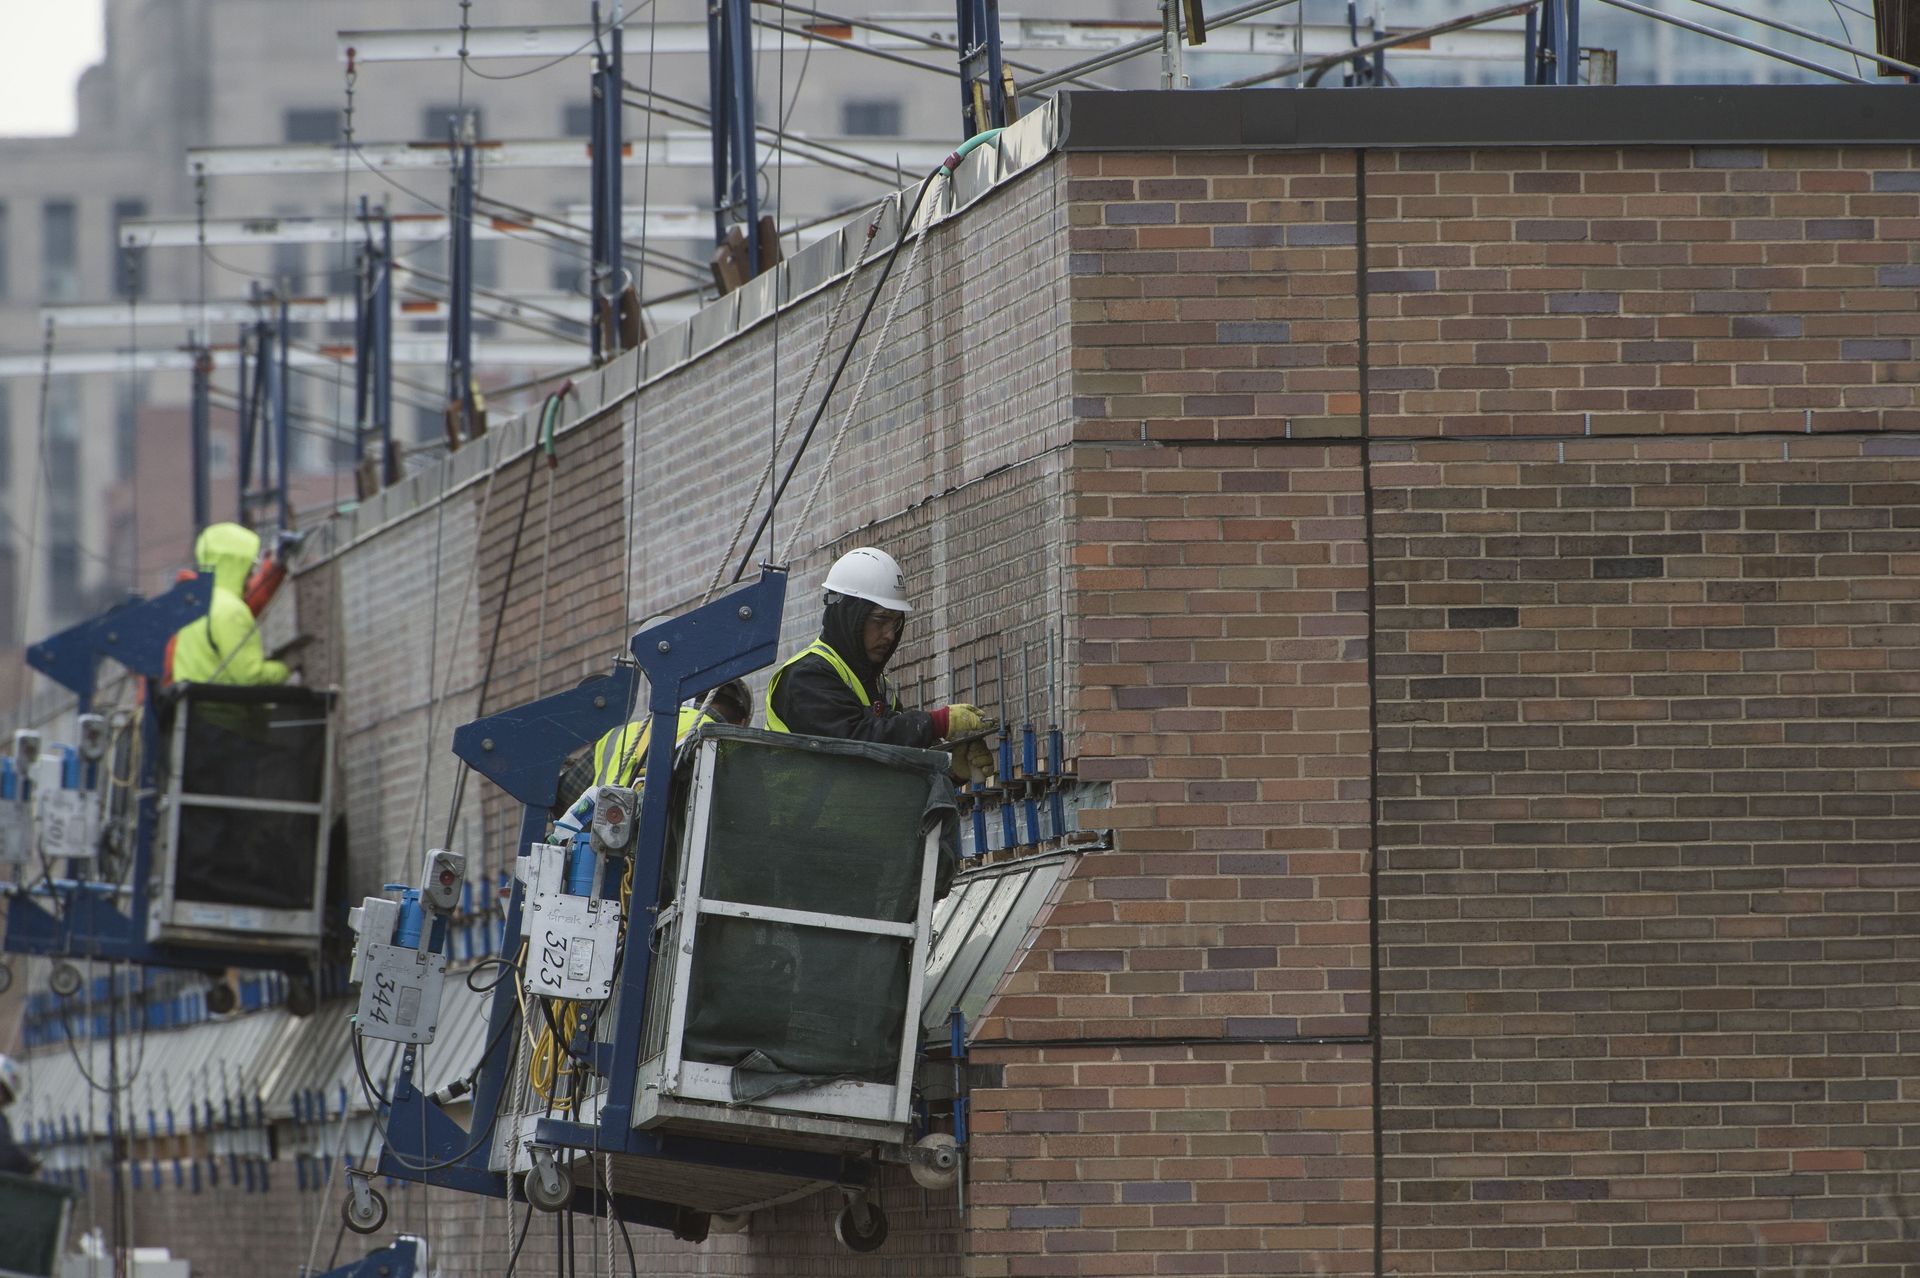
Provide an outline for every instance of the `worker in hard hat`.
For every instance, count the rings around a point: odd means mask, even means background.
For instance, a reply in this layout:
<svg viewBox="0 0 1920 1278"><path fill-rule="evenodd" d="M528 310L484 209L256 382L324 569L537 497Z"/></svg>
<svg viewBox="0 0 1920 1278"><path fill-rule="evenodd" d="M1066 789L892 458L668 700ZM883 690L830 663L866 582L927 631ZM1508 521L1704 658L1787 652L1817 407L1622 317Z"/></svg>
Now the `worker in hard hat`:
<svg viewBox="0 0 1920 1278"><path fill-rule="evenodd" d="M905 596L904 576L897 562L883 551L862 546L843 555L832 565L825 582L825 606L820 636L774 671L766 698L768 728L778 731L931 749L943 741L974 736L987 726L986 718L972 704L954 703L927 710L905 709L883 672L898 646L911 605ZM956 774L970 770L992 771L991 752L976 738L956 751Z"/></svg>
<svg viewBox="0 0 1920 1278"><path fill-rule="evenodd" d="M37 1168L37 1161L15 1141L5 1110L22 1096L24 1089L23 1071L12 1057L0 1053L0 1172L18 1175L31 1175Z"/></svg>
<svg viewBox="0 0 1920 1278"><path fill-rule="evenodd" d="M182 628L175 637L171 676L178 681L238 685L278 685L288 681L288 668L284 663L266 658L255 618L244 596L249 576L259 555L262 541L257 533L237 523L226 522L209 525L195 541L195 560L200 570L214 574L212 598L207 615Z"/></svg>
<svg viewBox="0 0 1920 1278"><path fill-rule="evenodd" d="M593 755L594 784L632 786L644 771L652 721L650 716L643 720L628 723L609 732L596 743ZM744 681L737 678L712 690L696 705L683 706L678 714L675 736L676 745L683 743L701 724L710 722L739 726L749 726L752 718L752 697Z"/></svg>
<svg viewBox="0 0 1920 1278"><path fill-rule="evenodd" d="M592 816L591 805L581 802L591 787L601 785L629 787L643 785L652 725L652 716L612 729L594 745L590 775L572 765L563 773L560 785L561 804L552 809L556 820L548 841L560 843L578 832ZM705 722L745 727L752 723L752 696L744 680L734 679L710 691L696 704L684 705L678 713L675 736L676 748L685 742Z"/></svg>

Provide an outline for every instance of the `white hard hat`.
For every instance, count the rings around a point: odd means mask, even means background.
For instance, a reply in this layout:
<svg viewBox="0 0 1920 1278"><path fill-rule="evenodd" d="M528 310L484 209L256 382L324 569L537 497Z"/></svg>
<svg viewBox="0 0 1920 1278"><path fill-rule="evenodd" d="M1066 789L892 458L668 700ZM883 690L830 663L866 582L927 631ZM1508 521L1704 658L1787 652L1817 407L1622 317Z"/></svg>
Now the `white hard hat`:
<svg viewBox="0 0 1920 1278"><path fill-rule="evenodd" d="M880 607L904 613L911 612L911 605L904 596L904 576L896 560L879 549L860 547L846 553L833 564L824 583L826 591L870 601Z"/></svg>
<svg viewBox="0 0 1920 1278"><path fill-rule="evenodd" d="M23 1073L18 1063L9 1056L0 1053L0 1089L4 1089L6 1095L0 1102L5 1103L21 1099L24 1091Z"/></svg>

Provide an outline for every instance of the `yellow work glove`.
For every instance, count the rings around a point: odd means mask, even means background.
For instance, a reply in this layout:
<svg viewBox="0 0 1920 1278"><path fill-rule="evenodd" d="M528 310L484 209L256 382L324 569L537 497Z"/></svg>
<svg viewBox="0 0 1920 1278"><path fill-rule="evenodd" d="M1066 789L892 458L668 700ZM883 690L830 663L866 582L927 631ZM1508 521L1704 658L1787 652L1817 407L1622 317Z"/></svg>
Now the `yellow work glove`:
<svg viewBox="0 0 1920 1278"><path fill-rule="evenodd" d="M976 740L955 748L952 752L953 761L949 774L957 784L986 784L992 777L995 767L995 757L992 750L981 741Z"/></svg>
<svg viewBox="0 0 1920 1278"><path fill-rule="evenodd" d="M941 733L944 740L965 736L979 731L986 727L988 720L976 707L963 703L954 703L944 708L944 726Z"/></svg>

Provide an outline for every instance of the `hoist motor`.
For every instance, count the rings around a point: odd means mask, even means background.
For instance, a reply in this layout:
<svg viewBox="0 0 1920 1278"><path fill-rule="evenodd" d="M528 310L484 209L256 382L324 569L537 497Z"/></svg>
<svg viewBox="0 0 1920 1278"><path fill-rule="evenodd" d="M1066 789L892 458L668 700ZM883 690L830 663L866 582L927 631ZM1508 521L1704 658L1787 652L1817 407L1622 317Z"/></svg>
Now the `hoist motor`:
<svg viewBox="0 0 1920 1278"><path fill-rule="evenodd" d="M371 896L349 912L349 922L358 935L349 978L361 988L356 1024L363 1037L409 1044L431 1043L436 1030L447 962L446 917L457 908L465 872L465 854L435 848L427 853L418 887L388 885L386 891L401 893L399 900Z"/></svg>
<svg viewBox="0 0 1920 1278"><path fill-rule="evenodd" d="M527 856L516 859L515 873L524 887L528 952L523 981L526 993L563 1000L596 1001L611 996L623 910L617 886L624 877L637 809L636 791L626 787L592 786L557 824L554 837L563 841L530 844Z"/></svg>

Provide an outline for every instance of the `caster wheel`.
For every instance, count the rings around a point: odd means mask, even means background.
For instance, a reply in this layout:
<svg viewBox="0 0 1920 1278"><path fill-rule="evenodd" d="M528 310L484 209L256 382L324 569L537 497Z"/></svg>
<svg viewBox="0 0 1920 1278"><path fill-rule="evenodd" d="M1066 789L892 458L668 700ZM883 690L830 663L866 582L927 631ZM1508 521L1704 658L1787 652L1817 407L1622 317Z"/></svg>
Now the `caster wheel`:
<svg viewBox="0 0 1920 1278"><path fill-rule="evenodd" d="M62 962L55 965L50 975L49 984L52 991L61 998L71 998L81 990L83 983L83 978L78 968L71 964Z"/></svg>
<svg viewBox="0 0 1920 1278"><path fill-rule="evenodd" d="M237 996L232 986L222 979L210 985L206 993L206 1001L208 1012L214 1015L224 1015L232 1012L237 1005Z"/></svg>
<svg viewBox="0 0 1920 1278"><path fill-rule="evenodd" d="M380 1230L387 1220L388 1208L385 1198L379 1191L367 1188L365 1203L361 1202L358 1195L350 1191L342 1205L342 1217L347 1228L358 1234L371 1234Z"/></svg>
<svg viewBox="0 0 1920 1278"><path fill-rule="evenodd" d="M287 989L286 1006L293 1016L303 1018L312 1015L317 1008L317 999L313 983L309 978L303 976L290 978Z"/></svg>
<svg viewBox="0 0 1920 1278"><path fill-rule="evenodd" d="M835 1218L834 1229L836 1238L850 1250L860 1253L873 1252L883 1245L888 1236L889 1228L887 1219L881 1208L871 1203L850 1203Z"/></svg>
<svg viewBox="0 0 1920 1278"><path fill-rule="evenodd" d="M523 1187L527 1200L545 1212L556 1212L565 1207L572 1199L572 1187L570 1178L564 1170L548 1161L537 1163L525 1176Z"/></svg>

